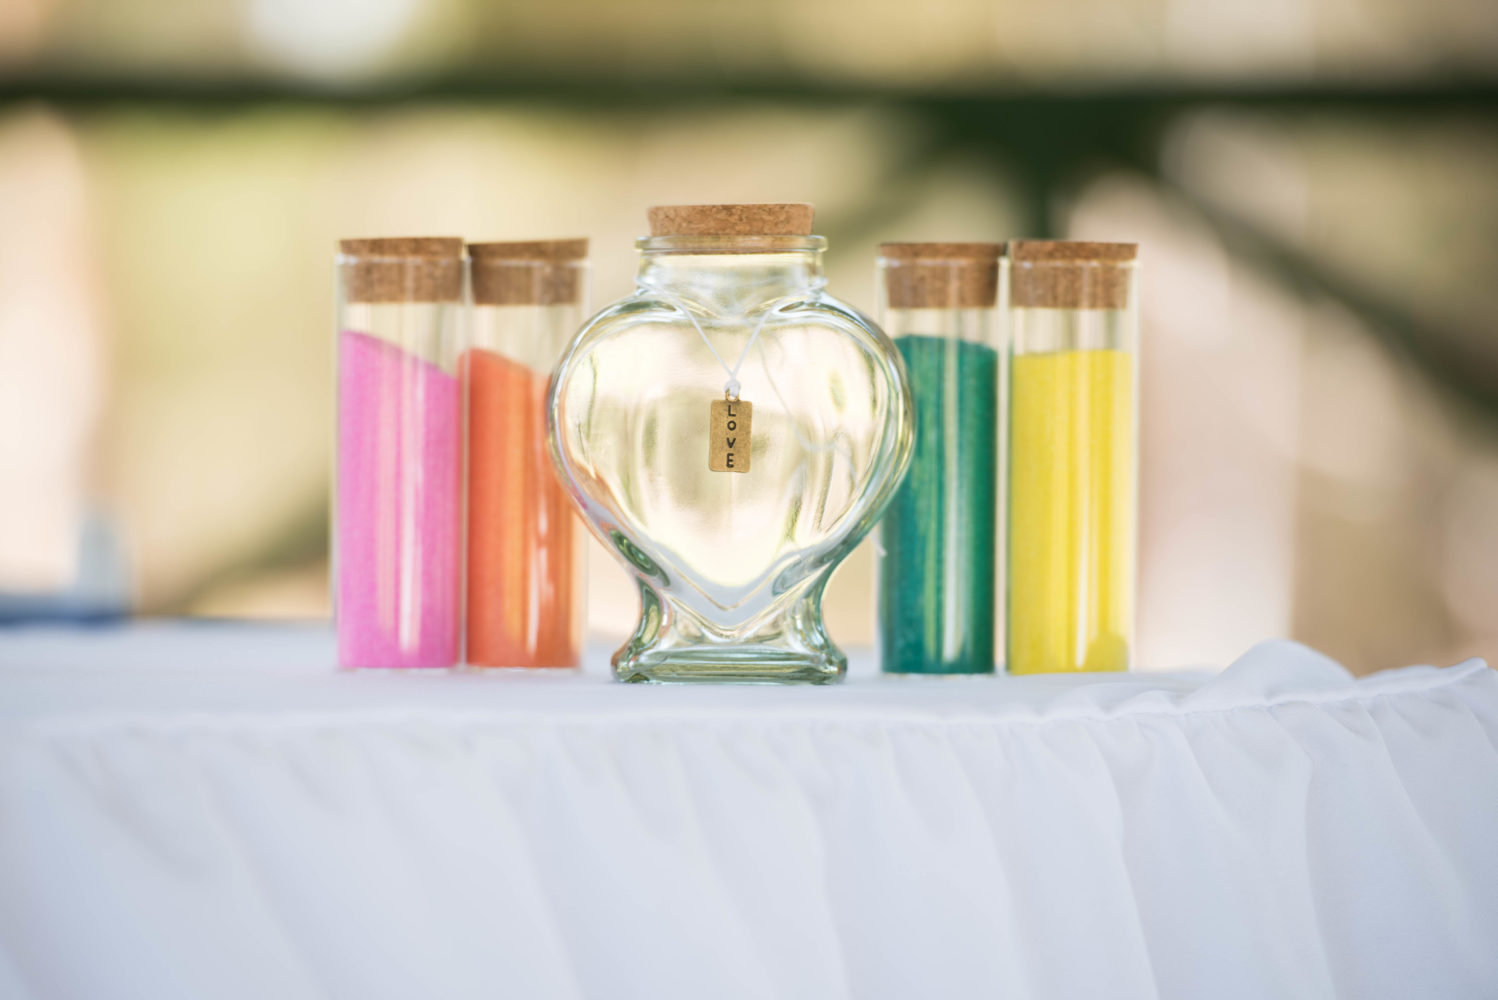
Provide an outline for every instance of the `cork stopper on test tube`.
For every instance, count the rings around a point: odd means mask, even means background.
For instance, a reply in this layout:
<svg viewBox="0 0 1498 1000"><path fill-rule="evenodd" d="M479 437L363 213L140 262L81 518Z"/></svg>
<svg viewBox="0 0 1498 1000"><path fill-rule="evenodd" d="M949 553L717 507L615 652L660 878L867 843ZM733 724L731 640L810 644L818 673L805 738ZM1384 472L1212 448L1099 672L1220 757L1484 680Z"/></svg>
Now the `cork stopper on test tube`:
<svg viewBox="0 0 1498 1000"><path fill-rule="evenodd" d="M458 237L347 238L339 241L340 264L349 269L345 272L345 288L348 301L362 303L453 302L461 298L463 240Z"/></svg>
<svg viewBox="0 0 1498 1000"><path fill-rule="evenodd" d="M895 242L880 244L879 253L883 266L888 308L898 309L927 308L993 308L997 299L999 258L1003 253L1005 244L986 242L938 242L924 243Z"/></svg>
<svg viewBox="0 0 1498 1000"><path fill-rule="evenodd" d="M581 263L587 259L589 243L586 238L536 241L475 243L468 246L472 279L473 301L478 305L562 305L579 303L582 294Z"/></svg>
<svg viewBox="0 0 1498 1000"><path fill-rule="evenodd" d="M1138 243L1018 240L1010 243L1010 304L1017 308L1119 309L1128 308L1132 274L1137 261Z"/></svg>

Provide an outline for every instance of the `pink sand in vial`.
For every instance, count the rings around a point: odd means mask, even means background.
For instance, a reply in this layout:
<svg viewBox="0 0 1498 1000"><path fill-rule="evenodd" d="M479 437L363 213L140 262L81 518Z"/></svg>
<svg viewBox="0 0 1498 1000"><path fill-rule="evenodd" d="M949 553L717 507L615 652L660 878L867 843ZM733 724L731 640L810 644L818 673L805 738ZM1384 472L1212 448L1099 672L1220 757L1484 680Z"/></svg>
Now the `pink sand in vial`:
<svg viewBox="0 0 1498 1000"><path fill-rule="evenodd" d="M336 549L336 614L340 665L364 667L448 667L458 658L460 562L460 397L458 380L430 363L369 335L345 330L340 343Z"/></svg>

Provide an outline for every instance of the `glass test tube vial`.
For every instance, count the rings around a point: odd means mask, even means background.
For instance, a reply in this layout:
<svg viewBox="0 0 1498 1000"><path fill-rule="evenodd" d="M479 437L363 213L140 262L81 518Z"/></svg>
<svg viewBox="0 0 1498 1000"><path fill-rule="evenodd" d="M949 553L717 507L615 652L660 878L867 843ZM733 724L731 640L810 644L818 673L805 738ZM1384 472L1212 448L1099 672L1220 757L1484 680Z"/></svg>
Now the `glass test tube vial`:
<svg viewBox="0 0 1498 1000"><path fill-rule="evenodd" d="M1009 249L1011 368L1010 372L1007 668L1012 673L1125 670L1130 666L1134 641L1137 465L1137 244L1015 240Z"/></svg>
<svg viewBox="0 0 1498 1000"><path fill-rule="evenodd" d="M1002 496L1003 344L998 302L1001 243L886 243L880 247L880 322L904 359L914 405L915 443L910 470L880 524L877 562L879 650L882 670L894 673L961 674L992 673L995 667L998 571L1002 564L999 504Z"/></svg>
<svg viewBox="0 0 1498 1000"><path fill-rule="evenodd" d="M576 667L580 662L585 620L585 543L578 518L555 471L548 451L545 401L549 374L586 315L588 241L574 239L469 245L473 307L461 369L466 399L467 455L467 663L484 667Z"/></svg>
<svg viewBox="0 0 1498 1000"><path fill-rule="evenodd" d="M463 241L459 238L343 239L336 262L337 426L334 501L333 585L339 663L351 667L449 667L457 663L460 634L461 404L456 366L464 293Z"/></svg>

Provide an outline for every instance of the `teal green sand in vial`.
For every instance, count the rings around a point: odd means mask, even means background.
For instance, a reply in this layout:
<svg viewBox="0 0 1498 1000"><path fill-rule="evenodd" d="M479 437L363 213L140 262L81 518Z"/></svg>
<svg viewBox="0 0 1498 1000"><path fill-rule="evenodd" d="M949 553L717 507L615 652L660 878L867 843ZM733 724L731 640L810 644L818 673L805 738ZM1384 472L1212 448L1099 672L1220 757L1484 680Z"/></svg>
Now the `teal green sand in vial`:
<svg viewBox="0 0 1498 1000"><path fill-rule="evenodd" d="M948 674L991 673L994 669L998 432L999 353L985 345L944 337L909 335L894 340L905 361L914 404L915 446L909 472L880 524L879 623L882 670L887 672Z"/></svg>

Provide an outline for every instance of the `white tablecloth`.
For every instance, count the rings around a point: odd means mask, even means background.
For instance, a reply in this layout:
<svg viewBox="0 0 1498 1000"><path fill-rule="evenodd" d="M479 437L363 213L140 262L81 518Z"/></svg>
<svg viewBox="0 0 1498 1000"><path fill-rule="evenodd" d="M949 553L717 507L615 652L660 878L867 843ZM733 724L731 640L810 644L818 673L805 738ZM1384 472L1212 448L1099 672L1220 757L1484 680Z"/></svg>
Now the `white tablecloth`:
<svg viewBox="0 0 1498 1000"><path fill-rule="evenodd" d="M1221 674L915 680L864 676L832 689L625 687L602 676L338 673L324 630L160 624L110 632L0 632L0 997L280 998L651 997L1401 998L1498 997L1498 675L1476 661L1444 669L1416 667L1355 680L1328 660L1288 642L1262 645Z"/></svg>

